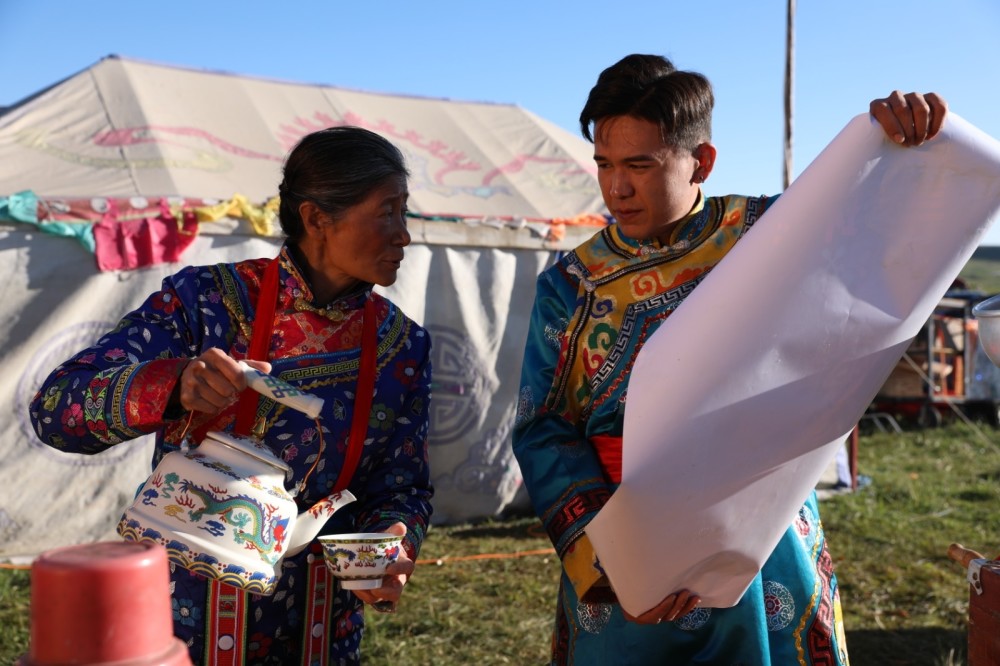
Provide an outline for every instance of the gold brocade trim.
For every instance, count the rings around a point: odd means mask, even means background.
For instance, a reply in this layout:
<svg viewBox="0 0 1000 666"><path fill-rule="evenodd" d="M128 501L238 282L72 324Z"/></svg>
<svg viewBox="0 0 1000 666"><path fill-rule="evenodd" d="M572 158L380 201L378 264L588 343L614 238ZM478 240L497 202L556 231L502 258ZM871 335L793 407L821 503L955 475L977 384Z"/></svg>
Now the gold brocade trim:
<svg viewBox="0 0 1000 666"><path fill-rule="evenodd" d="M316 388L357 381L360 368L360 354L358 358L339 363L327 364L292 369L279 373L279 377L284 381L295 384L301 391L308 392ZM378 373L387 366L406 344L412 323L397 309L389 330L378 345L376 353L377 360L375 372ZM276 422L286 407L266 397L262 396L258 403L258 408L255 414L257 419L263 419L264 433Z"/></svg>
<svg viewBox="0 0 1000 666"><path fill-rule="evenodd" d="M814 590L809 603L794 633L797 656L800 666L808 666L805 657L805 651L803 645L803 633L817 605L817 601L823 586L818 570L814 585ZM817 555L825 538L821 520L816 515L816 541L809 556L815 570L817 567ZM837 618L834 611L834 626ZM831 584L831 597L833 592Z"/></svg>
<svg viewBox="0 0 1000 666"><path fill-rule="evenodd" d="M224 307L244 338L249 341L252 333L252 325L248 318L248 314L244 308L241 299L237 296L238 288L234 277L224 265L219 265L217 272L221 284L219 285Z"/></svg>
<svg viewBox="0 0 1000 666"><path fill-rule="evenodd" d="M147 434L128 425L127 420L124 416L124 412L128 407L127 394L131 376L141 368L146 366L145 362L140 364L124 367L114 380L114 387L111 398L112 400L110 412L112 429L122 434L122 439L129 440Z"/></svg>
<svg viewBox="0 0 1000 666"><path fill-rule="evenodd" d="M370 291L370 286L359 289L337 299L325 307L318 307L312 304L314 297L311 286L302 274L286 246L282 248L279 256L282 268L287 272L288 276L296 280L300 287L303 295L295 297L292 306L296 312L308 312L322 317L330 321L337 323L344 321L354 312L356 308L349 308L345 310L344 306L349 299L354 299L361 296L362 291ZM281 292L285 292L285 280L281 280Z"/></svg>
<svg viewBox="0 0 1000 666"><path fill-rule="evenodd" d="M345 312L338 302L323 308L318 308L310 303L302 297L297 297L293 304L296 311L305 311L320 316L337 323L344 321L346 317Z"/></svg>
<svg viewBox="0 0 1000 666"><path fill-rule="evenodd" d="M803 643L803 633L816 605L817 600L822 587L821 581L817 579L814 584L814 590L809 603L802 616L794 632L796 650L799 666L808 666L805 660L805 655Z"/></svg>
<svg viewBox="0 0 1000 666"><path fill-rule="evenodd" d="M731 196L708 198L671 233L674 244L646 253L629 244L615 224L607 227L577 248L560 263L568 280L577 280L577 301L564 330L565 347L562 352L544 405L574 422L587 416L593 397L602 393L600 386L631 357L627 350L645 330L640 326L657 310L670 311L669 303L680 303L724 256L766 208L766 198ZM593 333L596 324L618 331L613 356L610 352L598 371L581 368L582 349ZM598 324L592 322L596 303L633 303L627 307L612 307L601 315ZM630 289L631 281L644 275L652 287L640 296Z"/></svg>
<svg viewBox="0 0 1000 666"><path fill-rule="evenodd" d="M657 237L639 242L634 246L627 241L637 242L625 237L617 225L610 225L603 230L611 232L608 236L610 249L625 258L652 259L657 253L669 253L671 258L682 256L686 250L693 249L715 232L724 217L724 209L718 205L718 199L706 199L699 189L698 198L690 212L674 224L665 243L661 243Z"/></svg>
<svg viewBox="0 0 1000 666"><path fill-rule="evenodd" d="M227 312L229 312L240 333L247 341L252 337L252 323L248 321L239 299L228 293L223 294L223 304Z"/></svg>
<svg viewBox="0 0 1000 666"><path fill-rule="evenodd" d="M287 253L287 248L282 248L279 257L280 264L287 274L280 279L278 307L275 314L275 318L291 316L299 312L306 312L336 323L343 323L359 311L355 309L345 312L343 299L328 308L317 308L310 303L311 291ZM339 362L292 368L279 373L280 378L307 392L319 387L357 381L360 365L360 353L358 357ZM218 272L220 282L219 286L224 306L243 337L249 342L252 337L252 323L240 295L242 289L237 282L237 276L220 264ZM381 371L399 352L406 343L409 324L407 318L389 303L390 326L376 348L376 372ZM262 423L265 433L281 416L286 408L267 397L261 396L254 414L255 423ZM304 296L297 296L292 303L294 312L282 307L282 302L287 303L287 296L291 293L286 285L289 278L297 281ZM367 298L377 298L374 294L368 293ZM354 292L355 297L361 297L360 292Z"/></svg>

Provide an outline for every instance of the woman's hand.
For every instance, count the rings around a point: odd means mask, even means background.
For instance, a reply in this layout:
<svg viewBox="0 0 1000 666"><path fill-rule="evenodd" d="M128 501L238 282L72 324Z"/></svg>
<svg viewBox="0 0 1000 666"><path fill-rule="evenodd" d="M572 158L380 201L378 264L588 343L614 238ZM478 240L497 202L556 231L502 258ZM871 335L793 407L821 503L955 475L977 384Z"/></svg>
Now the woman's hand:
<svg viewBox="0 0 1000 666"><path fill-rule="evenodd" d="M686 589L667 596L659 605L638 616L633 616L622 609L624 617L629 621L640 624L658 624L664 620L671 622L688 614L700 603L700 598Z"/></svg>
<svg viewBox="0 0 1000 666"><path fill-rule="evenodd" d="M910 93L904 94L896 90L887 97L873 100L870 105L870 113L877 120L891 140L905 146L917 146L937 135L943 125L948 108L945 100L935 93Z"/></svg>
<svg viewBox="0 0 1000 666"><path fill-rule="evenodd" d="M388 565L380 588L365 590L353 590L354 594L364 602L370 604L379 612L394 612L406 582L415 569L415 564L406 553L405 549L400 548L400 552L396 561ZM384 531L400 536L405 536L407 529L403 523L397 522Z"/></svg>
<svg viewBox="0 0 1000 666"><path fill-rule="evenodd" d="M231 405L238 399L240 393L247 388L246 379L237 361L217 348L210 348L192 360L185 366L175 391L183 408L188 411L198 411L214 414ZM263 361L253 361L247 360L247 364L265 373L270 373L271 364Z"/></svg>

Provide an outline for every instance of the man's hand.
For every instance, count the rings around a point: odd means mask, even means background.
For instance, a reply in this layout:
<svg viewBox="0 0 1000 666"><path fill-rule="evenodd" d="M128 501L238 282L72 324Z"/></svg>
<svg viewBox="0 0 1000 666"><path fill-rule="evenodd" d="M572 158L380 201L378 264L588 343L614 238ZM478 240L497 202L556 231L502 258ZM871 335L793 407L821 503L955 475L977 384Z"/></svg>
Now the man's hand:
<svg viewBox="0 0 1000 666"><path fill-rule="evenodd" d="M887 97L873 100L870 105L870 113L877 120L891 140L903 146L918 146L937 135L943 125L947 111L947 103L936 93L903 93L896 90Z"/></svg>
<svg viewBox="0 0 1000 666"><path fill-rule="evenodd" d="M638 616L633 616L622 609L623 615L627 620L640 624L659 624L662 620L673 621L690 613L700 602L700 598L687 590L683 590L667 596L662 602L655 607Z"/></svg>

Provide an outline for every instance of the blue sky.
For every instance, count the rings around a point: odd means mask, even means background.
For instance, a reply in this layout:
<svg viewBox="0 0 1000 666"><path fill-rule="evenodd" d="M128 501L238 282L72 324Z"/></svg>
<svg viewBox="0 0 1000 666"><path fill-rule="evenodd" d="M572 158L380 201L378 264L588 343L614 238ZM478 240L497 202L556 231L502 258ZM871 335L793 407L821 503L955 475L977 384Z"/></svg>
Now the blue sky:
<svg viewBox="0 0 1000 666"><path fill-rule="evenodd" d="M698 70L712 79L717 96L713 137L720 159L705 189L710 193L771 194L781 189L786 0L627 1L475 0L348 2L341 0L278 2L214 0L157 2L113 0L0 0L0 106L11 104L114 53L137 59L264 77L381 92L518 104L578 134L576 117L599 71L630 52L658 53L670 57L679 68ZM897 89L941 92L958 114L993 137L1000 138L1000 4L997 0L908 0L904 3L884 0L798 0L796 31L794 172L799 174L853 116L866 111L870 100ZM985 244L1000 245L999 224L986 236Z"/></svg>

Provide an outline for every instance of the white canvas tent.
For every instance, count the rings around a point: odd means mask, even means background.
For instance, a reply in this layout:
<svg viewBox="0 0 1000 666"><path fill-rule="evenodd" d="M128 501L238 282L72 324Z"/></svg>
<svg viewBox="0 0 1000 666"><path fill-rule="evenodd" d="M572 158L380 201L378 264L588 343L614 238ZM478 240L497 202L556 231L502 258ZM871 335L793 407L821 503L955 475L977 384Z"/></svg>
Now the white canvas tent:
<svg viewBox="0 0 1000 666"><path fill-rule="evenodd" d="M560 249L574 247L596 228L559 223L559 218L600 217L603 209L587 142L517 106L396 96L241 77L109 57L6 110L0 117L0 371L0 400L6 413L0 422L0 558L18 558L60 545L111 537L119 512L149 472L150 441L132 442L94 457L71 456L46 448L35 439L27 418L27 405L40 382L59 361L90 342L182 266L274 255L281 239L262 205L275 195L283 157L298 138L312 130L338 124L361 125L382 133L405 152L412 175L410 209L425 216L410 223L413 237L399 280L387 294L433 334L435 375L431 440L432 475L437 488L435 522L457 522L495 515L524 500L508 439L516 405L520 361L535 278ZM174 262L149 261L134 270L99 271L93 252L95 222L116 225L167 209L200 215L197 234ZM148 230L143 242L157 244L157 236Z"/></svg>

